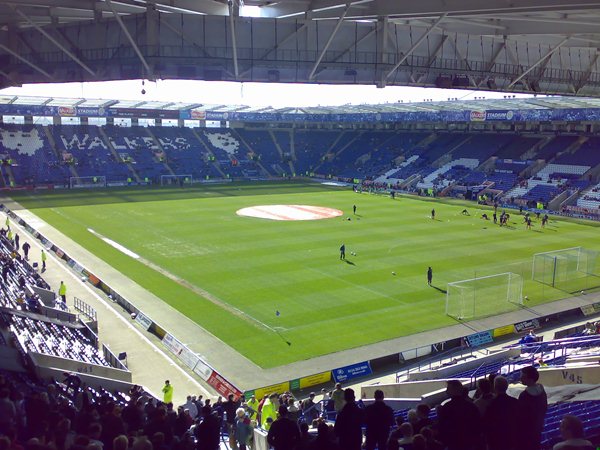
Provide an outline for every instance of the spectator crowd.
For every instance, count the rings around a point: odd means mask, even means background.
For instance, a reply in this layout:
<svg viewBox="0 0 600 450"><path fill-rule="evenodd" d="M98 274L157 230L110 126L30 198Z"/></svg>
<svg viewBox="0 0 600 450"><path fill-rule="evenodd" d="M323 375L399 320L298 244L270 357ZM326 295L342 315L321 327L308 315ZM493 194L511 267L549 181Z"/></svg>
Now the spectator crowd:
<svg viewBox="0 0 600 450"><path fill-rule="evenodd" d="M260 400L253 396L245 400L219 397L216 401L202 396L188 396L184 404L176 406L171 402L174 388L168 381L164 384L162 401L157 400L135 385L126 395L84 387L76 374L67 374L63 382L55 382L42 387L0 375L0 450L218 450L224 443L228 448L244 450L253 448L254 428L262 429L271 448L279 450L539 450L547 405L546 393L533 366L521 369L521 381L525 388L517 398L507 395L508 381L502 375L479 380L473 399L459 380L448 380L446 391L449 398L433 411L424 403L409 411L406 418L396 414L386 403L382 390L375 391L373 401L365 407L351 388L343 389L339 383L331 393L322 390L323 400L316 403L314 392L301 402L290 393L264 395ZM554 450L590 450L594 448L584 437L581 421L576 416L565 416L561 424L561 433L565 441L555 445Z"/></svg>

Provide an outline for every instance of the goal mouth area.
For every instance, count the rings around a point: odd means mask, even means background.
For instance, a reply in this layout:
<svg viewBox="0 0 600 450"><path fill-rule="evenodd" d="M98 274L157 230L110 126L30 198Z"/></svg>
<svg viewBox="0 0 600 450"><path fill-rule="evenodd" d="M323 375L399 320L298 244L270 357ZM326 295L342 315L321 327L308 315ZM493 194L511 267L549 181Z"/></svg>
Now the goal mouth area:
<svg viewBox="0 0 600 450"><path fill-rule="evenodd" d="M447 283L446 304L445 314L460 321L478 319L517 310L523 306L523 276L512 272L503 273L484 276Z"/></svg>
<svg viewBox="0 0 600 450"><path fill-rule="evenodd" d="M86 176L82 177L69 177L69 188L103 188L107 186L106 176Z"/></svg>
<svg viewBox="0 0 600 450"><path fill-rule="evenodd" d="M579 247L568 248L534 254L532 265L532 280L558 290L572 294L596 291L600 288L600 277L598 260L599 252L595 250Z"/></svg>
<svg viewBox="0 0 600 450"><path fill-rule="evenodd" d="M191 185L193 182L193 178L191 174L176 174L172 175L160 175L160 182L161 186L170 186L177 185L175 186Z"/></svg>

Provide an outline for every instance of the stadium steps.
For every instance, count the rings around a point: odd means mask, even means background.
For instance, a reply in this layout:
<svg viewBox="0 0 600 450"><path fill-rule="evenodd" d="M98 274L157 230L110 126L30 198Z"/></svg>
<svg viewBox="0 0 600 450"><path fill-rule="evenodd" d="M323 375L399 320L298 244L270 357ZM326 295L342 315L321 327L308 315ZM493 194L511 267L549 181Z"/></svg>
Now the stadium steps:
<svg viewBox="0 0 600 450"><path fill-rule="evenodd" d="M426 137L412 147L411 150L415 148L426 148L433 142L434 142L437 137L436 133L431 133Z"/></svg>
<svg viewBox="0 0 600 450"><path fill-rule="evenodd" d="M296 170L294 165L294 161L296 161L295 142L295 129L292 129L291 133L290 134L290 158L289 165L291 172L295 177L297 175ZM304 174L299 174L302 175Z"/></svg>
<svg viewBox="0 0 600 450"><path fill-rule="evenodd" d="M149 128L145 128L148 135L152 138L154 143L159 150L165 155L169 155L168 154L165 150L160 141ZM168 172L169 175L176 175L175 173L165 160L162 163L164 167Z"/></svg>
<svg viewBox="0 0 600 450"><path fill-rule="evenodd" d="M431 163L431 167L439 168L443 166L456 158L451 154L457 150L461 147L466 144L471 140L473 136L468 135L465 139L461 141L453 147L449 149L446 153L436 160Z"/></svg>
<svg viewBox="0 0 600 450"><path fill-rule="evenodd" d="M61 153L58 149L53 135L48 125L42 126L44 133L50 144L50 148L51 148L58 161L63 161L63 157ZM72 177L78 178L79 176L74 165L70 164L67 166Z"/></svg>
<svg viewBox="0 0 600 450"><path fill-rule="evenodd" d="M576 153L582 145L583 146L589 139L589 137L581 136L577 140L567 147L557 152L552 159L549 160L548 163L551 164L562 156L569 155Z"/></svg>
<svg viewBox="0 0 600 450"><path fill-rule="evenodd" d="M348 148L364 134L364 133L360 132L362 133L358 133L348 142L334 155L333 160L334 160ZM340 137L336 140L332 146L334 149L336 145L345 133L346 132L342 132L341 134L340 132ZM315 172L319 172L318 171L322 164L320 164L315 168Z"/></svg>
<svg viewBox="0 0 600 450"><path fill-rule="evenodd" d="M206 143L199 135L196 129L195 128L191 128L192 133L197 140L203 146L207 153L208 154L212 156L213 158L212 164L216 171L220 174L222 178L226 178L226 174L223 171L217 159L215 154L212 152L210 148Z"/></svg>
<svg viewBox="0 0 600 450"><path fill-rule="evenodd" d="M8 177L8 185L11 186L15 186L17 185L15 180L14 175L10 166L6 166L5 168L7 177Z"/></svg>
<svg viewBox="0 0 600 450"><path fill-rule="evenodd" d="M530 160L535 159L538 152L551 142L552 142L554 138L553 136L549 136L541 139L538 143L523 153L519 158L521 160Z"/></svg>
<svg viewBox="0 0 600 450"><path fill-rule="evenodd" d="M282 161L284 160L283 156L284 154L283 150L274 133L272 130L269 130L268 133L274 143L275 147L277 150ZM289 166L290 174L294 173L293 165L289 161L288 166Z"/></svg>
<svg viewBox="0 0 600 450"><path fill-rule="evenodd" d="M259 155L262 153L254 150L243 137L240 133L239 133L233 128L228 129L234 137L249 150L250 150ZM263 177L264 176L272 177L274 175L268 170L267 170L261 161L255 161L256 165L261 169ZM282 175L283 171L278 165L276 169L274 166L275 175ZM281 150L279 147L278 149L281 158ZM278 174L278 167L281 172ZM271 138L275 141L272 135Z"/></svg>
<svg viewBox="0 0 600 450"><path fill-rule="evenodd" d="M98 127L99 133L103 139L106 143L113 157L116 162L121 162L121 159L114 147L106 132L103 127ZM142 180L137 173L131 164L127 162L127 166L129 171L135 180L135 181L139 183L143 181Z"/></svg>

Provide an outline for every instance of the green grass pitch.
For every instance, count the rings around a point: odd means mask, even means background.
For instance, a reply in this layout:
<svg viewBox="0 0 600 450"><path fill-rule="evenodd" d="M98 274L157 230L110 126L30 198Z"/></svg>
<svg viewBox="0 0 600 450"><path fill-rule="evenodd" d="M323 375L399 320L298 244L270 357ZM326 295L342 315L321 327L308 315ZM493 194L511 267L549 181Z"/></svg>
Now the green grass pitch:
<svg viewBox="0 0 600 450"><path fill-rule="evenodd" d="M355 193L348 188L338 188L312 183L270 183L216 185L190 188L141 188L15 193L15 200L261 366L271 367L457 323L445 314L446 283L508 271L519 273L525 280L523 294L528 296L530 306L572 295L531 281L531 265L533 253L578 246L600 250L600 234L595 223L554 219L545 230L535 220L533 230L526 230L519 215L513 214L509 228L501 228L480 218L483 211L471 204L467 206L471 216L462 216L463 203L404 197L395 198ZM313 221L275 221L237 216L235 211L244 207L270 204L298 204L324 206L344 210L343 217ZM133 259L90 232L89 228L140 255L143 261ZM426 285L427 266L434 268L433 288ZM339 261L339 246L345 242L348 262ZM154 269L152 265L185 281L180 284ZM213 301L205 300L197 290L209 292ZM436 209L436 221L429 218L432 207ZM352 215L352 204L358 206L357 215Z"/></svg>

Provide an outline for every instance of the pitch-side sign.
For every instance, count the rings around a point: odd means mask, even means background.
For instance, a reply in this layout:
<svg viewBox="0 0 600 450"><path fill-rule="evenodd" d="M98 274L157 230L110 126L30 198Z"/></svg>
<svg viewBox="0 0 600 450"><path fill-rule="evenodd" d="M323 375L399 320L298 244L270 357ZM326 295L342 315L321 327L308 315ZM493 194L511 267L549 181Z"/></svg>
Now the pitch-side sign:
<svg viewBox="0 0 600 450"><path fill-rule="evenodd" d="M365 361L360 363L359 363L335 369L332 371L335 382L344 382L354 378L366 376L372 374L372 370L369 361Z"/></svg>

